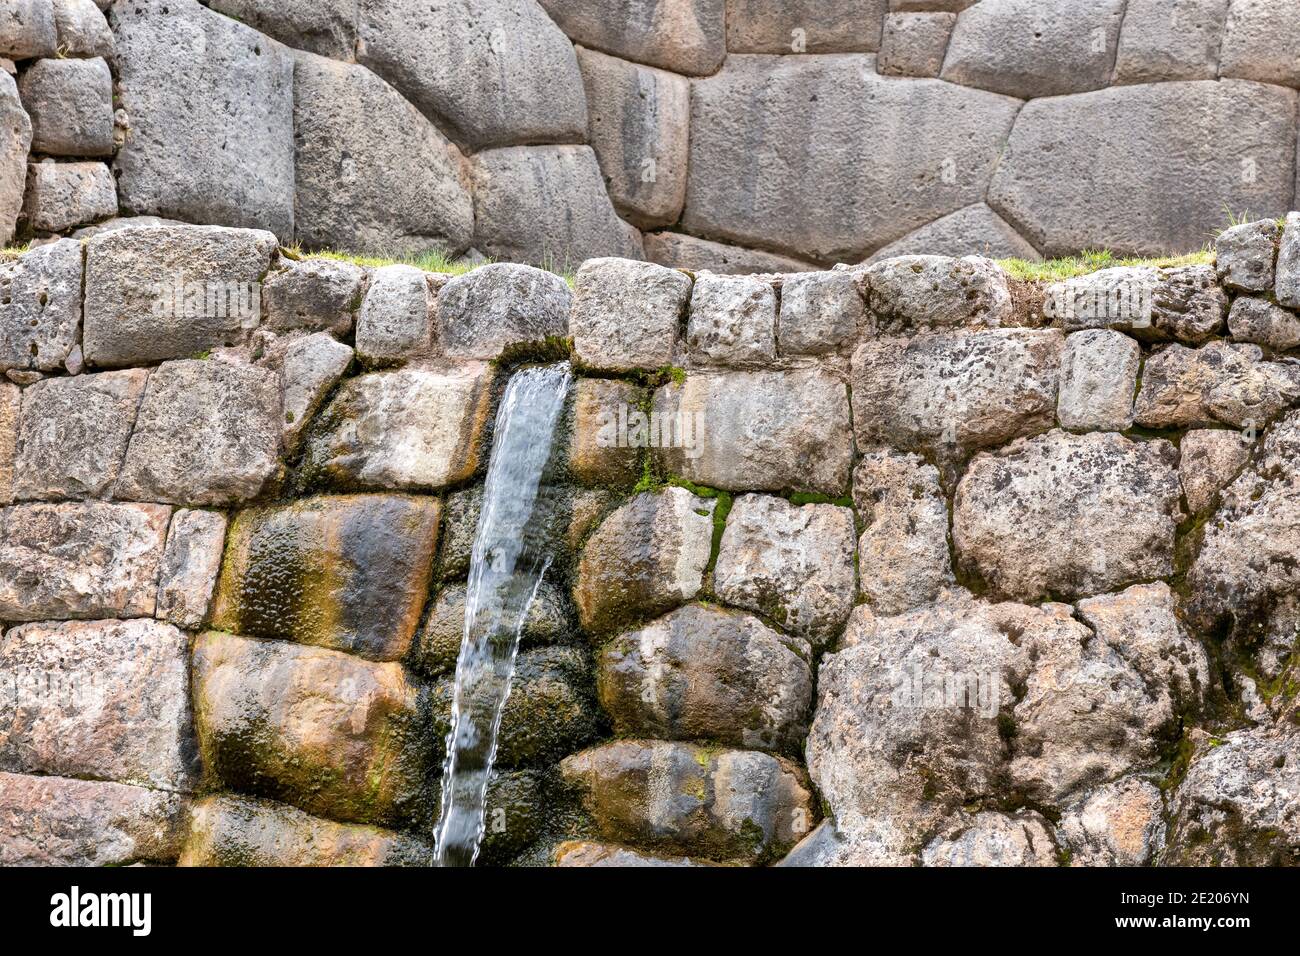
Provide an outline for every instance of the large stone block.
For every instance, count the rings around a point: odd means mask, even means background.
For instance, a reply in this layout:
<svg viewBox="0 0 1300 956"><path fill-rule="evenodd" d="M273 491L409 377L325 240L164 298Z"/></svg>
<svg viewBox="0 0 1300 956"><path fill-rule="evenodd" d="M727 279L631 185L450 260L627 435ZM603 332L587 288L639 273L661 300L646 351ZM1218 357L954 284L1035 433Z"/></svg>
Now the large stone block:
<svg viewBox="0 0 1300 956"><path fill-rule="evenodd" d="M232 17L291 47L344 61L352 60L356 56L357 38L358 0L319 0L306 4L292 0L208 0L212 9Z"/></svg>
<svg viewBox="0 0 1300 956"><path fill-rule="evenodd" d="M1099 89L1109 83L1126 0L1096 0L1081 5L1075 0L983 0L961 14L951 39L942 75L946 80L1023 98L1053 96Z"/></svg>
<svg viewBox="0 0 1300 956"><path fill-rule="evenodd" d="M1010 98L927 79L903 80L880 78L862 55L828 55L815 58L733 55L720 75L693 84L688 193L682 224L687 231L716 240L766 246L814 259L852 262L938 218L983 201L1019 104ZM846 196L889 196L889 201L843 202ZM914 187L899 191L899 181L916 182Z"/></svg>
<svg viewBox="0 0 1300 956"><path fill-rule="evenodd" d="M1290 5L1280 0L1231 0L1220 55L1220 76L1237 77L1300 88L1300 60L1296 57L1300 46L1300 23Z"/></svg>
<svg viewBox="0 0 1300 956"><path fill-rule="evenodd" d="M580 378L574 388L572 427L568 447L570 472L577 481L590 485L634 485L641 476L640 449L648 440L648 426L643 409L648 392L643 388L619 379Z"/></svg>
<svg viewBox="0 0 1300 956"><path fill-rule="evenodd" d="M687 345L693 362L704 365L758 366L774 362L776 354L777 294L769 283L754 277L717 276L704 274L697 277L692 290L689 321L687 325Z"/></svg>
<svg viewBox="0 0 1300 956"><path fill-rule="evenodd" d="M1180 442L1179 473L1189 510L1195 515L1207 510L1217 502L1218 493L1235 479L1250 459L1252 448L1245 435L1229 429L1193 429L1185 433Z"/></svg>
<svg viewBox="0 0 1300 956"><path fill-rule="evenodd" d="M241 511L233 521L212 621L215 628L251 636L283 639L354 653L373 660L400 660L411 644L427 598L441 509L438 499L377 495L312 498L286 506Z"/></svg>
<svg viewBox="0 0 1300 956"><path fill-rule="evenodd" d="M680 271L653 264L619 259L602 258L586 261L575 276L574 300L569 322L576 358L584 365L610 371L656 370L672 364L677 354L679 331L692 290L692 278Z"/></svg>
<svg viewBox="0 0 1300 956"><path fill-rule="evenodd" d="M653 452L669 472L701 485L731 490L777 491L794 490L839 495L848 487L853 447L846 383L827 371L813 368L786 372L762 371L689 375L683 383L662 386L655 394L654 407L662 423L667 422L681 440L658 443Z"/></svg>
<svg viewBox="0 0 1300 956"><path fill-rule="evenodd" d="M56 777L0 773L0 866L113 866L137 863L169 863L179 855L184 829L185 801L178 793L114 783Z"/></svg>
<svg viewBox="0 0 1300 956"><path fill-rule="evenodd" d="M574 597L582 626L591 632L603 632L656 616L692 599L699 592L710 557L715 501L698 497L682 488L670 487L660 492L639 494L605 519L588 540L579 563Z"/></svg>
<svg viewBox="0 0 1300 956"><path fill-rule="evenodd" d="M689 82L683 77L579 48L578 56L586 91L589 116L589 139L595 151L615 209L642 229L676 223L685 200L689 125Z"/></svg>
<svg viewBox="0 0 1300 956"><path fill-rule="evenodd" d="M1018 441L999 453L979 455L971 464L956 491L954 502L953 539L958 559L969 572L979 574L999 594L1031 601L1049 595L1079 597L1117 589L1133 582L1164 577L1172 573L1175 527L1182 519L1176 449L1167 441L1134 442L1115 433L1072 434L1056 431L1040 437Z"/></svg>
<svg viewBox="0 0 1300 956"><path fill-rule="evenodd" d="M832 5L816 0L727 0L727 50L734 53L826 53L871 52L880 48L882 26L890 0L850 0Z"/></svg>
<svg viewBox="0 0 1300 956"><path fill-rule="evenodd" d="M783 855L816 824L817 811L802 768L782 758L756 752L712 749L684 743L628 740L610 743L565 759L559 766L564 779L581 791L584 804L603 838L671 851L689 848L691 853L721 860L762 861Z"/></svg>
<svg viewBox="0 0 1300 956"><path fill-rule="evenodd" d="M38 61L24 73L19 82L19 92L32 123L32 150L57 156L99 157L112 155L114 147L113 93L112 78L107 62L100 58L90 59L50 59Z"/></svg>
<svg viewBox="0 0 1300 956"><path fill-rule="evenodd" d="M1118 254L1156 255L1197 250L1222 222L1225 208L1266 216L1286 213L1293 195L1297 105L1295 91L1247 82L1191 81L1118 87L1074 96L1041 98L1027 104L1019 116L989 190L989 204L1024 234L1044 255L1057 256L1105 246ZM1242 129L1252 130L1250 138L1236 135Z"/></svg>
<svg viewBox="0 0 1300 956"><path fill-rule="evenodd" d="M462 155L427 118L368 69L299 52L294 69L295 197L295 240L309 248L336 248L393 257L418 255L435 251L454 257L470 246L474 225L468 170Z"/></svg>
<svg viewBox="0 0 1300 956"><path fill-rule="evenodd" d="M361 376L347 381L322 413L305 447L304 473L335 488L435 489L467 480L479 467L482 436L491 407L492 368L486 364L468 363L443 372L413 368Z"/></svg>
<svg viewBox="0 0 1300 956"><path fill-rule="evenodd" d="M178 866L292 867L297 866L430 866L433 854L432 847L409 835L365 825L343 824L318 818L286 805L234 795L207 796L193 804L188 815L188 829Z"/></svg>
<svg viewBox="0 0 1300 956"><path fill-rule="evenodd" d="M65 232L77 226L116 215L118 208L115 182L107 165L98 162L76 163L43 162L28 166L27 190L24 202L23 215L30 229L40 233L54 233Z"/></svg>
<svg viewBox="0 0 1300 956"><path fill-rule="evenodd" d="M922 77L938 77L941 71L950 36L957 19L954 14L937 12L892 13L886 18L878 65L881 73L887 75Z"/></svg>
<svg viewBox="0 0 1300 956"><path fill-rule="evenodd" d="M639 231L618 218L607 193L595 153L587 146L525 146L485 151L475 156L473 173L476 226L474 246L490 258L526 262L557 270L572 270L588 259L607 255L641 260L643 250Z"/></svg>
<svg viewBox="0 0 1300 956"><path fill-rule="evenodd" d="M277 247L274 235L261 231L201 226L169 226L120 230L96 235L87 242L85 330L82 347L88 364L104 367L143 364L168 359L187 358L210 349L242 343L261 320L261 283Z"/></svg>
<svg viewBox="0 0 1300 956"><path fill-rule="evenodd" d="M114 38L101 8L106 8L111 0L53 0L54 15L59 51L63 56L78 57L103 57L111 59L115 51Z"/></svg>
<svg viewBox="0 0 1300 956"><path fill-rule="evenodd" d="M613 718L615 733L621 737L651 737L674 740L708 740L741 747L796 753L806 736L812 687L808 645L800 639L785 637L746 614L692 604L614 640L602 650L596 669L601 703Z"/></svg>
<svg viewBox="0 0 1300 956"><path fill-rule="evenodd" d="M457 143L475 149L535 142L581 142L588 122L583 89L573 46L533 0L359 0L357 61L385 79L430 118L439 121Z"/></svg>
<svg viewBox="0 0 1300 956"><path fill-rule="evenodd" d="M1300 401L1300 368L1289 362L1263 361L1262 351L1255 345L1217 341L1193 350L1174 343L1150 355L1144 365L1141 386L1135 401L1134 417L1138 425L1151 428L1179 428L1223 423L1241 428L1262 426L1268 419Z"/></svg>
<svg viewBox="0 0 1300 956"><path fill-rule="evenodd" d="M794 505L783 499L762 495L745 495L736 499L721 537L714 577L715 594L724 602L761 613L779 625L783 631L804 637L819 646L830 642L846 621L854 603L855 532L852 510L829 504Z"/></svg>
<svg viewBox="0 0 1300 956"><path fill-rule="evenodd" d="M72 240L61 240L30 250L17 259L0 263L0 369L25 369L51 371L61 367L77 343L81 331L82 311L83 253L80 243Z"/></svg>
<svg viewBox="0 0 1300 956"><path fill-rule="evenodd" d="M1258 344L1274 350L1285 351L1300 346L1300 316L1265 299L1242 295L1235 300L1228 318L1229 331L1233 340Z"/></svg>
<svg viewBox="0 0 1300 956"><path fill-rule="evenodd" d="M544 343L549 339L566 339L572 294L564 280L556 274L527 266L510 263L496 263L483 266L447 282L437 294L438 342L445 354L453 358L496 359L510 347Z"/></svg>
<svg viewBox="0 0 1300 956"><path fill-rule="evenodd" d="M15 82L6 72L0 69L0 245L7 245L14 237L17 218L22 208L24 196L24 171L27 163L32 133L31 121L21 104Z"/></svg>
<svg viewBox="0 0 1300 956"><path fill-rule="evenodd" d="M362 361L371 365L390 364L428 356L432 352L435 327L434 317L437 292L432 283L433 275L411 265L393 264L380 267L372 274L356 320L356 351Z"/></svg>
<svg viewBox="0 0 1300 956"><path fill-rule="evenodd" d="M1116 83L1138 83L1217 78L1224 23L1231 0L1128 0L1116 59L1114 79Z"/></svg>
<svg viewBox="0 0 1300 956"><path fill-rule="evenodd" d="M1249 292L1268 292L1275 284L1275 265L1278 252L1280 231L1275 220L1265 219L1258 221L1238 224L1220 233L1215 240L1215 261L1216 271L1222 283L1230 289Z"/></svg>
<svg viewBox="0 0 1300 956"><path fill-rule="evenodd" d="M118 477L149 374L148 370L136 369L70 377L50 378L29 386L23 393L23 411L16 466L15 497L20 500L56 500L106 497Z"/></svg>
<svg viewBox="0 0 1300 956"><path fill-rule="evenodd" d="M1118 331L1107 329L1091 329L1073 333L1067 337L1062 360L1057 416L1062 427L1074 430L1105 430L1124 431L1132 425L1134 400L1142 350L1135 340Z"/></svg>
<svg viewBox="0 0 1300 956"><path fill-rule="evenodd" d="M854 354L852 378L854 425L860 447L884 445L933 456L946 472L974 451L1001 445L1017 437L1047 430L1054 424L1063 336L1057 330L999 330L922 334L909 339L887 338L865 341Z"/></svg>
<svg viewBox="0 0 1300 956"><path fill-rule="evenodd" d="M174 791L189 791L194 781L194 753L189 696L188 636L171 625L145 620L28 624L9 629L0 643L0 664L8 677L0 705L0 769L111 781Z"/></svg>
<svg viewBox="0 0 1300 956"><path fill-rule="evenodd" d="M869 289L869 305L878 329L883 332L952 327L973 327L996 328L1013 323L1014 309L1007 275L995 262L979 257L956 259L930 254L879 261L865 270L863 277Z"/></svg>
<svg viewBox="0 0 1300 956"><path fill-rule="evenodd" d="M293 60L290 51L250 27L202 7L196 0L142 0L128 4L115 4L109 14L117 45L118 92L131 126L115 161L123 206L138 214L151 214L185 221L267 229L286 243L294 241Z"/></svg>
<svg viewBox="0 0 1300 956"><path fill-rule="evenodd" d="M891 243L875 252L867 261L871 262L911 255L937 255L957 258L974 255L995 259L1012 258L1037 261L1042 257L1019 233L985 204L981 202L938 219Z"/></svg>
<svg viewBox="0 0 1300 956"><path fill-rule="evenodd" d="M160 505L95 503L79 504L39 504L14 506L0 511L0 620L17 621L81 618L150 616L155 611L157 578L171 509Z"/></svg>
<svg viewBox="0 0 1300 956"><path fill-rule="evenodd" d="M785 277L782 285L778 327L779 351L784 356L833 352L854 341L859 332L867 326L864 301L854 276L847 272L828 272L803 273Z"/></svg>
<svg viewBox="0 0 1300 956"><path fill-rule="evenodd" d="M261 368L210 361L185 360L164 363L151 374L114 496L131 500L162 501L190 505L228 505L256 498L279 465L281 418L279 377Z"/></svg>
<svg viewBox="0 0 1300 956"><path fill-rule="evenodd" d="M428 808L428 786L438 747L431 730L428 692L410 682L398 663L371 663L340 652L276 641L260 641L210 631L195 642L193 672L195 720L206 772L213 783L246 793L280 800L312 814L346 822L404 825L420 820Z"/></svg>
<svg viewBox="0 0 1300 956"><path fill-rule="evenodd" d="M262 291L266 328L278 332L300 329L311 331L327 331L343 337L351 331L355 314L362 301L367 282L367 270L350 262L323 258L311 258L298 261L282 260L283 268L267 275Z"/></svg>
<svg viewBox="0 0 1300 956"><path fill-rule="evenodd" d="M16 60L53 56L57 50L57 35L52 0L7 0L3 18L0 22L0 56Z"/></svg>
<svg viewBox="0 0 1300 956"><path fill-rule="evenodd" d="M717 71L726 55L724 29L726 0L617 0L612 6L605 0L539 0L542 7L575 42L610 54L690 76L708 75Z"/></svg>

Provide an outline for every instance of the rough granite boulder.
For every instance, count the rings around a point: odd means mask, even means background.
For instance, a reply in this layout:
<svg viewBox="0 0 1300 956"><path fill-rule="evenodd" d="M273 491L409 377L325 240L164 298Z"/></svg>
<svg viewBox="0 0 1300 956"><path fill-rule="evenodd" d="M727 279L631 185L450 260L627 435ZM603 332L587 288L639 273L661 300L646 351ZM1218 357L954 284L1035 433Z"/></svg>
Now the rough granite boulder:
<svg viewBox="0 0 1300 956"><path fill-rule="evenodd" d="M115 162L123 207L135 214L150 214L186 221L266 229L288 244L294 239L293 57L290 51L248 26L207 9L194 0L143 0L111 7L110 20L117 44L117 92L131 124Z"/></svg>
<svg viewBox="0 0 1300 956"><path fill-rule="evenodd" d="M147 620L28 624L9 629L0 642L0 661L11 690L0 698L0 770L103 780L173 791L189 791L194 783L194 753L189 696L189 637L171 625Z"/></svg>
<svg viewBox="0 0 1300 956"><path fill-rule="evenodd" d="M151 373L114 495L119 498L191 505L229 505L255 498L279 467L281 419L279 376L262 369L213 361L184 360L164 363Z"/></svg>
<svg viewBox="0 0 1300 956"><path fill-rule="evenodd" d="M449 358L496 360L510 346L545 343L549 340L567 338L569 326L569 314L573 296L564 279L553 273L528 266L510 263L494 263L479 267L446 283L437 294L438 343Z"/></svg>
<svg viewBox="0 0 1300 956"><path fill-rule="evenodd" d="M869 267L863 272L863 280L869 289L869 306L879 331L886 334L951 327L996 328L1011 324L1014 312L1007 275L995 262L974 256L958 259L932 255L916 255L884 260Z"/></svg>
<svg viewBox="0 0 1300 956"><path fill-rule="evenodd" d="M617 0L611 5L608 0L537 0L540 4L574 42L620 57L690 76L712 75L721 66L726 53L724 30L725 0Z"/></svg>
<svg viewBox="0 0 1300 956"><path fill-rule="evenodd" d="M691 744L656 741L624 740L609 743L564 759L559 766L564 780L580 792L583 804L594 820L599 834L605 839L668 852L690 848L691 853L713 859L758 862L781 857L817 823L817 810L803 768L785 759L758 752L706 748Z"/></svg>
<svg viewBox="0 0 1300 956"><path fill-rule="evenodd" d="M32 149L38 153L72 157L102 157L112 155L114 149L113 82L108 64L101 58L89 59L50 59L38 61L22 75L18 85L20 96L32 123Z"/></svg>
<svg viewBox="0 0 1300 956"><path fill-rule="evenodd" d="M803 640L783 636L745 613L692 604L613 640L602 649L596 666L600 703L612 717L615 733L621 737L650 737L673 740L709 740L732 746L797 753L806 736L812 693L809 646Z"/></svg>
<svg viewBox="0 0 1300 956"><path fill-rule="evenodd" d="M688 190L682 224L687 231L710 239L761 246L817 260L851 262L941 217L982 201L1019 105L1010 98L929 79L901 80L877 76L863 56L831 54L817 57L733 55L718 76L693 83ZM843 197L888 196L888 202L845 202ZM917 188L897 189L900 181L918 182Z"/></svg>
<svg viewBox="0 0 1300 956"><path fill-rule="evenodd" d="M184 831L185 799L177 793L111 782L76 779L55 776L0 773L0 866L115 866L139 863L171 863L179 854Z"/></svg>
<svg viewBox="0 0 1300 956"><path fill-rule="evenodd" d="M1114 83L1129 84L1180 80L1217 79L1224 24L1231 0L1128 0L1115 63Z"/></svg>
<svg viewBox="0 0 1300 956"><path fill-rule="evenodd" d="M213 627L251 637L274 638L349 652L371 660L398 660L404 656L416 632L429 589L441 507L438 499L389 495L356 495L305 499L289 505L241 511L232 522L218 593L213 610Z"/></svg>
<svg viewBox="0 0 1300 956"><path fill-rule="evenodd" d="M35 621L68 618L131 617L150 616L155 612L157 580L171 509L163 505L92 503L76 504L24 504L0 510L0 621Z"/></svg>
<svg viewBox="0 0 1300 956"><path fill-rule="evenodd" d="M1219 492L1233 481L1250 460L1252 447L1241 433L1224 429L1194 429L1184 433L1180 443L1179 473L1188 507L1193 515L1205 512L1216 504Z"/></svg>
<svg viewBox="0 0 1300 956"><path fill-rule="evenodd" d="M356 319L355 339L357 356L367 365L375 366L428 357L433 348L437 291L431 283L432 275L414 266L403 264L393 264L379 267L372 273Z"/></svg>
<svg viewBox="0 0 1300 956"><path fill-rule="evenodd" d="M438 745L431 730L429 694L409 680L398 663L371 663L340 652L277 641L261 641L209 631L195 641L193 667L195 721L206 774L212 784L289 803L309 813L343 822L405 825L421 819L428 805L430 775Z"/></svg>
<svg viewBox="0 0 1300 956"><path fill-rule="evenodd" d="M589 146L524 146L490 150L476 154L473 163L474 200L476 228L474 246L487 256L496 260L521 261L557 270L573 270L589 258L612 255L636 260L644 258L640 232L618 218L606 190L596 155Z"/></svg>
<svg viewBox="0 0 1300 956"><path fill-rule="evenodd" d="M1107 329L1091 329L1073 333L1067 337L1062 358L1057 414L1061 426L1067 429L1125 431L1133 424L1133 405L1141 359L1141 348L1137 341L1118 331Z"/></svg>
<svg viewBox="0 0 1300 956"><path fill-rule="evenodd" d="M61 240L30 250L17 259L0 263L0 369L20 369L50 371L60 368L78 343L82 319L83 252L80 243L72 240Z"/></svg>
<svg viewBox="0 0 1300 956"><path fill-rule="evenodd" d="M1280 215L1288 209L1294 189L1297 99L1296 91L1241 81L1192 81L1116 87L1077 95L1034 99L1021 110L989 188L988 203L1046 256L1072 255L1085 248L1110 248L1117 254L1150 256L1197 250L1222 222L1225 207L1261 215ZM1079 136L1079 130L1110 130L1109 136ZM1252 130L1250 138L1235 134L1242 129ZM1006 38L999 36L998 50L1005 49ZM1197 123L1185 123L1186 116L1197 116Z"/></svg>
<svg viewBox="0 0 1300 956"><path fill-rule="evenodd" d="M1275 284L1275 263L1281 230L1273 219L1237 224L1219 234L1215 242L1216 269L1222 283L1230 289L1249 292L1268 292Z"/></svg>
<svg viewBox="0 0 1300 956"><path fill-rule="evenodd" d="M106 497L118 476L149 376L147 368L47 379L29 386L23 393L22 425L18 440L14 493L17 500L62 500Z"/></svg>
<svg viewBox="0 0 1300 956"><path fill-rule="evenodd" d="M53 9L59 50L64 56L77 57L103 57L111 59L114 55L115 47L113 36L101 8L107 8L109 0L54 0Z"/></svg>
<svg viewBox="0 0 1300 956"><path fill-rule="evenodd" d="M1233 340L1258 344L1274 350L1285 351L1300 346L1300 316L1265 299L1242 295L1235 300L1228 317L1228 329Z"/></svg>
<svg viewBox="0 0 1300 956"><path fill-rule="evenodd" d="M294 80L295 185L295 239L307 248L335 248L390 257L417 256L433 251L453 258L468 248L473 238L474 218L467 164L460 153L426 117L368 69L301 52L295 57Z"/></svg>
<svg viewBox="0 0 1300 956"><path fill-rule="evenodd" d="M604 520L588 539L578 566L574 597L583 629L598 633L657 616L692 599L699 592L710 556L716 500L699 498L683 488L669 487L657 493L640 493Z"/></svg>
<svg viewBox="0 0 1300 956"><path fill-rule="evenodd" d="M687 325L687 346L693 361L700 364L744 366L770 364L776 356L777 295L770 284L756 277L702 275L696 277L691 297L689 321Z"/></svg>
<svg viewBox="0 0 1300 956"><path fill-rule="evenodd" d="M589 115L589 139L599 161L611 199L619 213L639 227L647 229L676 223L685 201L689 126L689 81L677 75L579 48L578 57L585 86Z"/></svg>
<svg viewBox="0 0 1300 956"><path fill-rule="evenodd" d="M116 215L118 211L115 182L106 164L96 162L78 163L58 163L44 161L28 167L27 191L22 214L30 228L39 233L54 233L65 232L77 226Z"/></svg>
<svg viewBox="0 0 1300 956"><path fill-rule="evenodd" d="M1216 341L1194 350L1174 343L1150 355L1144 364L1141 387L1135 401L1135 422L1147 428L1175 428L1223 423L1241 428L1261 428L1270 419L1300 401L1300 365L1292 361L1264 361L1261 348L1251 344Z"/></svg>
<svg viewBox="0 0 1300 956"><path fill-rule="evenodd" d="M86 301L83 346L86 360L91 366L112 367L191 357L214 348L242 343L261 320L261 284L277 247L275 236L265 231L203 226L162 226L106 232L92 237L86 244Z"/></svg>
<svg viewBox="0 0 1300 956"><path fill-rule="evenodd" d="M655 447L654 454L667 471L701 485L730 490L776 491L793 490L838 496L844 493L849 483L853 451L847 385L828 370L811 368L786 372L762 371L688 375L683 384L667 384L655 392L654 408L692 438L673 447Z"/></svg>
<svg viewBox="0 0 1300 956"><path fill-rule="evenodd" d="M1085 596L1172 574L1175 528L1182 519L1176 448L1164 439L1136 443L1112 431L1076 435L1057 430L1036 438L1021 439L998 452L981 454L972 461L953 498L953 540L957 558L967 572L979 575L997 594L1032 601L1049 595Z"/></svg>
<svg viewBox="0 0 1300 956"><path fill-rule="evenodd" d="M679 332L692 291L692 278L683 272L654 264L611 258L600 258L586 261L576 274L569 326L573 337L575 358L585 366L607 371L657 370L673 363L677 353Z"/></svg>
<svg viewBox="0 0 1300 956"><path fill-rule="evenodd" d="M347 380L321 414L306 441L303 466L305 476L340 490L375 488L400 490L435 489L467 480L479 467L483 433L490 413L493 370L483 363L466 363L444 372L420 368L375 373Z"/></svg>
<svg viewBox="0 0 1300 956"><path fill-rule="evenodd" d="M714 591L726 603L760 613L780 626L784 632L802 636L817 646L829 643L843 626L852 609L854 597L855 531L853 511L833 504L795 505L781 498L755 494L739 496L730 511L720 543L714 576Z"/></svg>
<svg viewBox="0 0 1300 956"><path fill-rule="evenodd" d="M1070 855L1069 861L1071 866L1114 866L1137 867L1151 865L1165 845L1164 805L1161 791L1153 782L1137 777L1130 777L1103 786L1087 793L1063 814L1058 827L1059 840Z"/></svg>
<svg viewBox="0 0 1300 956"><path fill-rule="evenodd" d="M587 118L583 86L572 44L533 0L359 0L357 61L381 76L427 116L448 131L454 141L476 151L491 147L538 142L563 143L581 142L586 132Z"/></svg>

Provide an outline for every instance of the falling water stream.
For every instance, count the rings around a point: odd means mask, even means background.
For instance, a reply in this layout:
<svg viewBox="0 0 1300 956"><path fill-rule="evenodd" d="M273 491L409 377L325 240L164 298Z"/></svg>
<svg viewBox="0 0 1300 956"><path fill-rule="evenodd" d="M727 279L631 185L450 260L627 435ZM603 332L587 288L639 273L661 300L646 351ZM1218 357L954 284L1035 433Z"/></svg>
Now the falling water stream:
<svg viewBox="0 0 1300 956"><path fill-rule="evenodd" d="M448 734L442 780L441 811L435 834L435 866L470 866L476 860L485 827L485 798L496 750L501 715L509 693L522 624L553 556L544 533L546 496L539 496L543 473L551 453L556 425L572 379L569 364L525 368L511 377L501 402L472 554L466 599L464 634L457 664L451 729Z"/></svg>

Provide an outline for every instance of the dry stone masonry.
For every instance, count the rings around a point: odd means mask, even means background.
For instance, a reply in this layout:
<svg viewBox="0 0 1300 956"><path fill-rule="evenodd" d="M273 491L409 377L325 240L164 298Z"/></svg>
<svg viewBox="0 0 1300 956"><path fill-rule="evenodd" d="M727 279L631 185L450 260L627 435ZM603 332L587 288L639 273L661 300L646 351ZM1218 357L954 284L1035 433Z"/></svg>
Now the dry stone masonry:
<svg viewBox="0 0 1300 956"><path fill-rule="evenodd" d="M514 369L568 358L577 372L544 486L555 558L527 615L489 796L483 863L531 865L1120 865L1300 863L1297 532L1300 516L1300 215L1237 225L1219 237L1214 265L1110 269L1053 283L1019 281L988 259L910 256L821 272L729 276L608 257L585 262L572 282L526 265L486 264L458 276L303 257L260 229L154 223L41 245L3 264L0 412L0 864L427 865L495 406ZM766 49L775 34L756 4L731 4L757 18L733 41ZM348 25L319 13L310 42L328 51ZM205 293L232 284L258 292L233 311ZM584 39L615 50L622 39L592 26ZM715 69L705 44L680 68ZM979 67L970 26L963 69Z"/></svg>
<svg viewBox="0 0 1300 956"><path fill-rule="evenodd" d="M134 219L268 230L283 244L400 257L437 253L475 263L484 257L571 270L587 259L608 256L718 273L787 273L920 253L1037 259L1103 247L1139 255L1192 252L1223 225L1225 209L1249 219L1283 215L1300 194L1300 26L1292 0L339 0L0 0L0 243L87 235ZM1276 294L1294 306L1300 291L1284 285Z"/></svg>

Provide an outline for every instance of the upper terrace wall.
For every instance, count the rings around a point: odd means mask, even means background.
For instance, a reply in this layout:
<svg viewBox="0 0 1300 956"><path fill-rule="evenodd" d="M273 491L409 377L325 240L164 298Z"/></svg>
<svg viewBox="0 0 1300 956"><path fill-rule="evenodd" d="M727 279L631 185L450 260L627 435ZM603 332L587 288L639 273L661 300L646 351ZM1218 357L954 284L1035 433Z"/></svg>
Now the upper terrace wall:
<svg viewBox="0 0 1300 956"><path fill-rule="evenodd" d="M66 233L120 214L269 229L283 242L394 255L432 250L565 265L603 254L720 271L782 271L913 251L1035 257L1103 246L1139 254L1189 251L1204 244L1231 213L1277 216L1295 204L1300 22L1291 0L495 0L130 0L0 0L0 58L16 84L0 74L0 236Z"/></svg>

